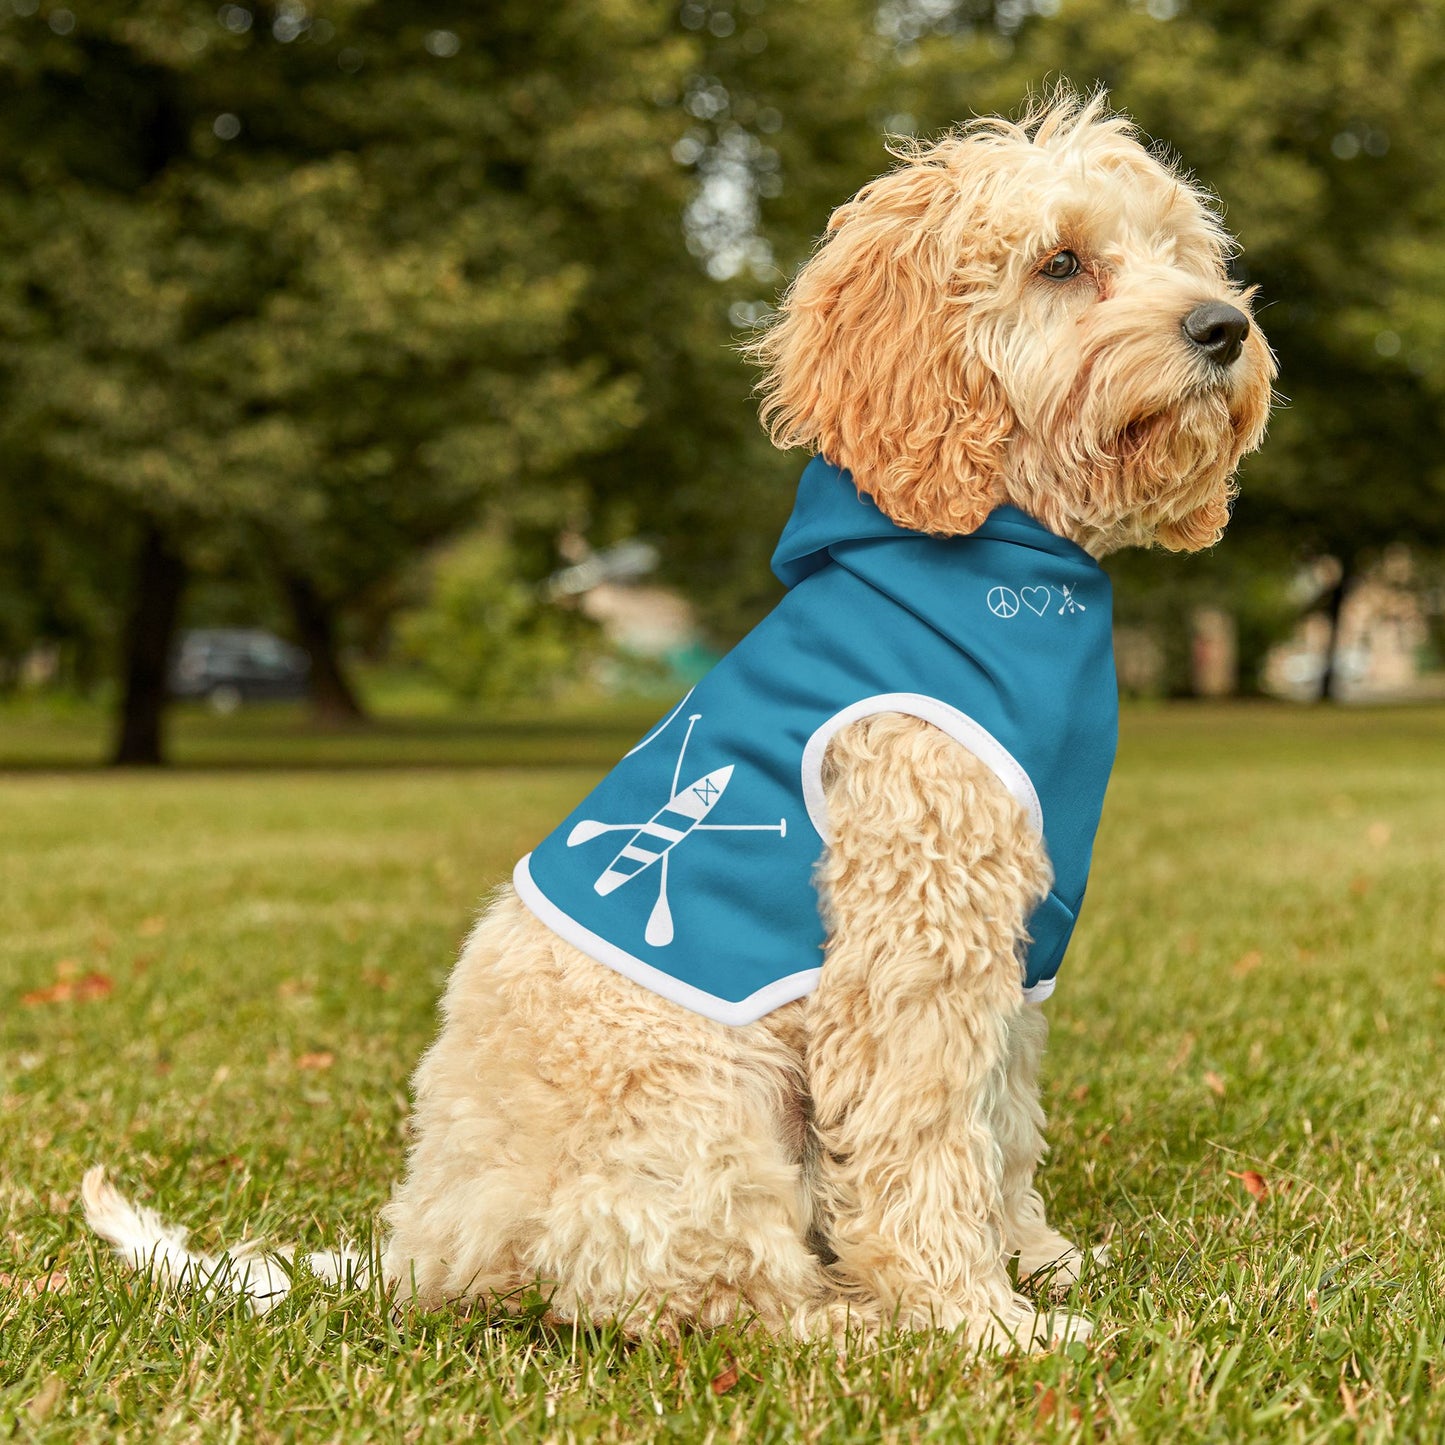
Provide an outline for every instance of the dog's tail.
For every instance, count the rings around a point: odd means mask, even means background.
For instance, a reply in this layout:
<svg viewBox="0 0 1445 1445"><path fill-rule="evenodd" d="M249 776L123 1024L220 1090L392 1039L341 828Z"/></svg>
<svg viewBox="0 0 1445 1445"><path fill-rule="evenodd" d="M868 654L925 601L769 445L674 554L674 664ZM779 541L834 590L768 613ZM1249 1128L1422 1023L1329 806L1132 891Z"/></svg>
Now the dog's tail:
<svg viewBox="0 0 1445 1445"><path fill-rule="evenodd" d="M187 1229L166 1223L154 1210L132 1204L107 1180L105 1166L97 1165L88 1170L82 1181L81 1197L86 1222L128 1265L171 1287L201 1291L207 1298L234 1296L244 1298L254 1313L263 1315L283 1299L291 1288L295 1251L290 1247L267 1250L254 1241L214 1256L195 1253L187 1248ZM370 1279L370 1261L355 1250L344 1248L305 1255L310 1271L329 1283L363 1285Z"/></svg>

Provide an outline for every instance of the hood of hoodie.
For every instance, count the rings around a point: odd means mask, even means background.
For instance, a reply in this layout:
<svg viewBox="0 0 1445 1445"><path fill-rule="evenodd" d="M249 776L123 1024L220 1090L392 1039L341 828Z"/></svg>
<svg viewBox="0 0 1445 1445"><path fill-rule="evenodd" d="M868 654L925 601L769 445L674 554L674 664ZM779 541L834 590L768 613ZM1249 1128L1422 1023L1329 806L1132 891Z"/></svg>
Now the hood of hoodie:
<svg viewBox="0 0 1445 1445"><path fill-rule="evenodd" d="M965 646L976 633L967 622L964 600L955 590L955 581L970 580L996 563L1000 582L1014 582L1021 577L1036 584L1021 604L1032 608L1051 586L1054 606L1067 584L1070 595L1095 608L1094 623L1107 625L1112 612L1112 592L1108 576L1086 550L1009 504L996 508L975 532L958 536L933 536L899 526L886 516L872 499L860 493L851 473L818 456L809 463L801 477L792 513L772 557L772 571L789 590L830 563L841 565L885 592L937 630Z"/></svg>
<svg viewBox="0 0 1445 1445"><path fill-rule="evenodd" d="M860 492L851 473L817 455L809 462L800 479L794 507L772 557L772 571L789 589L837 557L851 543L882 541L925 541L940 549L962 548L977 540L1004 540L1019 543L1098 571L1096 560L1077 544L1054 533L1016 507L1006 504L995 509L977 531L963 536L935 536L905 528L890 520L871 498Z"/></svg>

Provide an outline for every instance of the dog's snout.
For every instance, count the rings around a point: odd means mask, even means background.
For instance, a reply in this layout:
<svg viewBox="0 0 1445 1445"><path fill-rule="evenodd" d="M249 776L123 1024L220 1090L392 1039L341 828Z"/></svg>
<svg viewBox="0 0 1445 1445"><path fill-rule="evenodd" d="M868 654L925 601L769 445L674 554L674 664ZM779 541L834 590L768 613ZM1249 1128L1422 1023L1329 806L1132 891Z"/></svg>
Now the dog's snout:
<svg viewBox="0 0 1445 1445"><path fill-rule="evenodd" d="M1250 321L1244 313L1229 304L1215 301L1196 306L1183 320L1182 328L1189 341L1214 363L1221 366L1231 365L1239 356L1250 329Z"/></svg>

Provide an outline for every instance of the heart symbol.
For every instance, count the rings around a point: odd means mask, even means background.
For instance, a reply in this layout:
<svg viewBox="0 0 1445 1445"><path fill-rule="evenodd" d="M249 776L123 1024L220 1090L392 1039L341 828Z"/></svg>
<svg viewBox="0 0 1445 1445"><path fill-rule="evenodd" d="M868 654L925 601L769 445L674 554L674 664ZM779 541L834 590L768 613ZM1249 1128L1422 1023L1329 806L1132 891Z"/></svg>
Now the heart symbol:
<svg viewBox="0 0 1445 1445"><path fill-rule="evenodd" d="M1040 585L1023 588L1020 595L1025 605L1037 615L1042 616L1048 607L1052 595L1050 587Z"/></svg>

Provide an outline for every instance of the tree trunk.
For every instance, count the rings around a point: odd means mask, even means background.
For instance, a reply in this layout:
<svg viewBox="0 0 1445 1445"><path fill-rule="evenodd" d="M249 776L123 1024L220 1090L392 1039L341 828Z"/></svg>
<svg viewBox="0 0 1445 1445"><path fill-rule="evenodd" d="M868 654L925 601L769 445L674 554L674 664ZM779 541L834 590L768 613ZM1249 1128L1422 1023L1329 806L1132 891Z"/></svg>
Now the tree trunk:
<svg viewBox="0 0 1445 1445"><path fill-rule="evenodd" d="M118 766L156 766L163 763L163 720L168 697L168 669L183 590L187 579L187 565L157 526L148 523L137 556L131 610L125 631L123 694L117 738L111 761Z"/></svg>
<svg viewBox="0 0 1445 1445"><path fill-rule="evenodd" d="M282 579L299 643L309 655L311 663L309 685L312 708L317 721L330 727L365 722L366 714L343 668L338 654L333 610L305 576L287 571Z"/></svg>
<svg viewBox="0 0 1445 1445"><path fill-rule="evenodd" d="M1347 594L1353 583L1355 570L1353 557L1340 557L1340 575L1329 596L1326 612L1329 629L1320 685L1319 701L1339 701L1338 649L1340 642L1340 623Z"/></svg>

